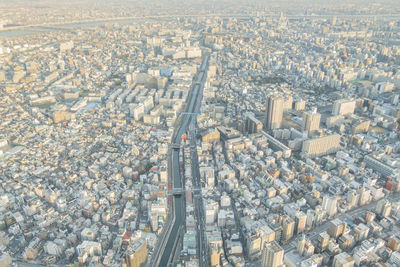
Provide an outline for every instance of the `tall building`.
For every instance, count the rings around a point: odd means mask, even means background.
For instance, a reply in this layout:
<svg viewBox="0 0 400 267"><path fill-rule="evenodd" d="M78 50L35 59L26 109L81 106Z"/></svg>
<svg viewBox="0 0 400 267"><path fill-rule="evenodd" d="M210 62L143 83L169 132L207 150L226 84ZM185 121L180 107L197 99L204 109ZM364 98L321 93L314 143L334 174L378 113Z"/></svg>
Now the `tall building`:
<svg viewBox="0 0 400 267"><path fill-rule="evenodd" d="M276 224L271 224L270 227L275 234L275 241L279 243L281 243L282 240L283 230L282 226L278 223L274 223Z"/></svg>
<svg viewBox="0 0 400 267"><path fill-rule="evenodd" d="M279 245L276 241L273 241L268 243L266 242L264 245L261 264L262 267L278 267L283 265L283 259L284 251Z"/></svg>
<svg viewBox="0 0 400 267"><path fill-rule="evenodd" d="M314 110L310 112L306 112L303 114L302 129L303 132L307 131L309 133L314 131L319 130L320 121L321 117L321 114L317 113L316 114L316 110Z"/></svg>
<svg viewBox="0 0 400 267"><path fill-rule="evenodd" d="M315 248L313 244L310 239L307 238L305 243L304 248L302 255L308 257L314 254Z"/></svg>
<svg viewBox="0 0 400 267"><path fill-rule="evenodd" d="M338 254L334 257L333 263L333 267L353 267L355 263L354 259L347 253L345 252Z"/></svg>
<svg viewBox="0 0 400 267"><path fill-rule="evenodd" d="M328 245L330 237L329 236L327 233L328 232L323 231L325 232L320 233L318 237L318 248L322 251L326 250L325 249Z"/></svg>
<svg viewBox="0 0 400 267"><path fill-rule="evenodd" d="M285 215L281 217L280 222L282 226L283 231L282 232L282 242L283 242L287 241L293 237L295 225L295 221L290 217L286 215Z"/></svg>
<svg viewBox="0 0 400 267"><path fill-rule="evenodd" d="M370 190L365 188L366 187L363 187L358 190L359 198L359 205L362 206L366 204L370 201L371 196L370 195Z"/></svg>
<svg viewBox="0 0 400 267"><path fill-rule="evenodd" d="M329 227L328 231L329 235L333 238L336 238L343 234L346 230L347 226L347 224L341 220L337 218L329 222Z"/></svg>
<svg viewBox="0 0 400 267"><path fill-rule="evenodd" d="M325 210L326 211L328 216L334 216L337 212L337 196L332 196L326 195L325 197L324 195L322 206L323 210Z"/></svg>
<svg viewBox="0 0 400 267"><path fill-rule="evenodd" d="M376 209L377 213L382 216L385 217L389 216L391 211L391 203L387 200L381 199L377 204Z"/></svg>
<svg viewBox="0 0 400 267"><path fill-rule="evenodd" d="M147 243L144 239L141 239L137 240L128 246L126 253L126 258L127 266L130 267L142 267L145 265L147 258L148 253L147 248Z"/></svg>
<svg viewBox="0 0 400 267"><path fill-rule="evenodd" d="M347 195L347 200L346 198L348 206L353 207L355 207L357 205L358 201L358 197L359 197L357 192L354 190L350 190L352 191L349 191Z"/></svg>
<svg viewBox="0 0 400 267"><path fill-rule="evenodd" d="M256 133L262 130L263 125L261 121L257 119L253 113L249 112L248 112L244 114L245 124L245 131L250 134Z"/></svg>
<svg viewBox="0 0 400 267"><path fill-rule="evenodd" d="M306 224L307 217L305 213L301 211L300 211L295 214L296 227L296 233L300 233L304 231Z"/></svg>
<svg viewBox="0 0 400 267"><path fill-rule="evenodd" d="M270 130L277 129L281 127L281 125L283 114L283 105L284 101L282 97L276 96L269 96L267 99L266 107L266 111L265 115L264 124L265 129Z"/></svg>

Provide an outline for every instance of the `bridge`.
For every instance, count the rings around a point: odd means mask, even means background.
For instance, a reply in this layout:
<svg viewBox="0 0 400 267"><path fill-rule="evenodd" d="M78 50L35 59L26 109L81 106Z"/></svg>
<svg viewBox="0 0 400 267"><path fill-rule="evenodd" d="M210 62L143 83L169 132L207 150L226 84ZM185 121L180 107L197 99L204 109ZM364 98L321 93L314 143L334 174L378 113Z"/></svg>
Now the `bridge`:
<svg viewBox="0 0 400 267"><path fill-rule="evenodd" d="M201 189L198 188L186 190L182 188L175 188L173 189L168 191L167 195L172 195L176 196L177 195L181 195L185 193L185 191L193 192L196 195L200 193L201 193Z"/></svg>
<svg viewBox="0 0 400 267"><path fill-rule="evenodd" d="M179 144L173 143L175 144L170 144L170 148L175 149L180 149L181 148L180 144Z"/></svg>

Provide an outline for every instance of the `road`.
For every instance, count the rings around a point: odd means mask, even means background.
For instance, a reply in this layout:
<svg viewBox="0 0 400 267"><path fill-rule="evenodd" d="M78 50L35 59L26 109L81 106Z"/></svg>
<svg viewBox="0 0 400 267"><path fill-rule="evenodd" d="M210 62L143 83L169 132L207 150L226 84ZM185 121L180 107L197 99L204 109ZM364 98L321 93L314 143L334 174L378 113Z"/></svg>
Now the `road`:
<svg viewBox="0 0 400 267"><path fill-rule="evenodd" d="M172 149L170 149L169 155L171 158L171 165L172 169L171 171L173 182L173 190L180 190L184 184L183 177L181 177L179 163L179 150L182 135L187 132L188 128L194 117L193 113L198 112L203 89L206 77L205 72L207 68L209 57L207 53L203 60L198 77L193 86L189 98L185 111L182 115L174 132L172 142ZM173 202L173 215L174 219L170 231L167 231L164 240L159 241L164 245L159 246L160 251L155 251L154 256L156 259L151 260L154 266L169 266L173 265L173 259L175 255L176 249L179 245L182 236L181 232L183 228L185 218L184 203L185 198L181 195L174 195Z"/></svg>
<svg viewBox="0 0 400 267"><path fill-rule="evenodd" d="M365 212L374 208L379 200L375 200L377 201L373 201L366 205L358 207L346 213L342 214L337 217L338 218L346 222L353 221L353 219L357 217ZM328 230L329 226L329 220L321 225L318 226L306 234L310 239L315 239L321 233ZM286 253L296 248L297 244L297 238L296 238L286 245L282 246ZM396 192L397 193L392 193L392 194L385 198L392 202L399 201L400 201L400 193Z"/></svg>
<svg viewBox="0 0 400 267"><path fill-rule="evenodd" d="M201 179L198 159L196 139L196 124L193 120L191 126L192 129L194 130L190 131L190 144L192 163L192 170L194 189L195 189L194 193L195 213L197 224L197 247L198 257L200 260L200 267L210 266L208 253L207 244L205 233L205 218L203 205L203 201L201 191Z"/></svg>

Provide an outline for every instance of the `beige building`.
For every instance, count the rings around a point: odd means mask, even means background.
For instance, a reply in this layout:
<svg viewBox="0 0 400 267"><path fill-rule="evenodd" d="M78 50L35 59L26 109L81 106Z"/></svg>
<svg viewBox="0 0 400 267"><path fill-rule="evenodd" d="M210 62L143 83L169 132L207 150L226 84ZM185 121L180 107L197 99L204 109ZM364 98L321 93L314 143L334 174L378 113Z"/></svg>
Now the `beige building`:
<svg viewBox="0 0 400 267"><path fill-rule="evenodd" d="M388 200L382 199L377 203L376 209L377 213L384 217L386 217L390 215L391 209L391 204Z"/></svg>
<svg viewBox="0 0 400 267"><path fill-rule="evenodd" d="M295 221L290 217L286 215L285 215L281 217L280 222L282 226L283 231L282 232L282 241L287 241L293 237L295 226Z"/></svg>
<svg viewBox="0 0 400 267"><path fill-rule="evenodd" d="M202 142L206 142L211 143L218 142L220 139L220 132L216 129L212 129L208 130L202 134Z"/></svg>
<svg viewBox="0 0 400 267"><path fill-rule="evenodd" d="M127 266L130 267L144 267L147 259L148 252L147 249L147 242L143 239L139 239L134 242L134 243L129 245L126 252L126 258Z"/></svg>
<svg viewBox="0 0 400 267"><path fill-rule="evenodd" d="M317 113L314 111L310 112L306 112L303 114L302 129L303 132L306 131L310 133L319 129L321 114Z"/></svg>
<svg viewBox="0 0 400 267"><path fill-rule="evenodd" d="M273 241L268 243L266 242L264 245L261 264L262 267L278 267L283 265L283 261L284 251L279 245L276 241Z"/></svg>
<svg viewBox="0 0 400 267"><path fill-rule="evenodd" d="M329 227L328 231L329 235L333 238L336 238L341 235L346 231L347 225L347 224L339 219L335 219L329 222Z"/></svg>
<svg viewBox="0 0 400 267"><path fill-rule="evenodd" d="M332 135L326 136L318 138L312 139L307 140L303 142L302 151L303 155L309 157L313 157L327 155L336 152L340 149L340 135L338 134L334 134Z"/></svg>
<svg viewBox="0 0 400 267"><path fill-rule="evenodd" d="M335 256L333 262L333 267L353 267L355 263L354 260L348 253L344 252Z"/></svg>
<svg viewBox="0 0 400 267"><path fill-rule="evenodd" d="M355 109L356 103L354 100L350 100L343 99L335 101L332 112L333 115L342 115L353 114Z"/></svg>
<svg viewBox="0 0 400 267"><path fill-rule="evenodd" d="M283 105L284 101L282 97L276 96L269 96L267 99L266 107L266 111L264 121L264 125L265 129L270 130L277 129L281 127L282 120L283 116Z"/></svg>

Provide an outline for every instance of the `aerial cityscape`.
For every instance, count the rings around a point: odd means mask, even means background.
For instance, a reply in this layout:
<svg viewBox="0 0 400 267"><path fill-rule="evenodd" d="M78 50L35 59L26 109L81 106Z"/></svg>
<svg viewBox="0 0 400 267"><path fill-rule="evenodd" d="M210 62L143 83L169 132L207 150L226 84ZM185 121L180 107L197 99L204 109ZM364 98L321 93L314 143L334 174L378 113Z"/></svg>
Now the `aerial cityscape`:
<svg viewBox="0 0 400 267"><path fill-rule="evenodd" d="M400 267L400 0L295 0L171 0L67 0L0 0L0 267L29 266L196 267L351 267L359 266Z"/></svg>

